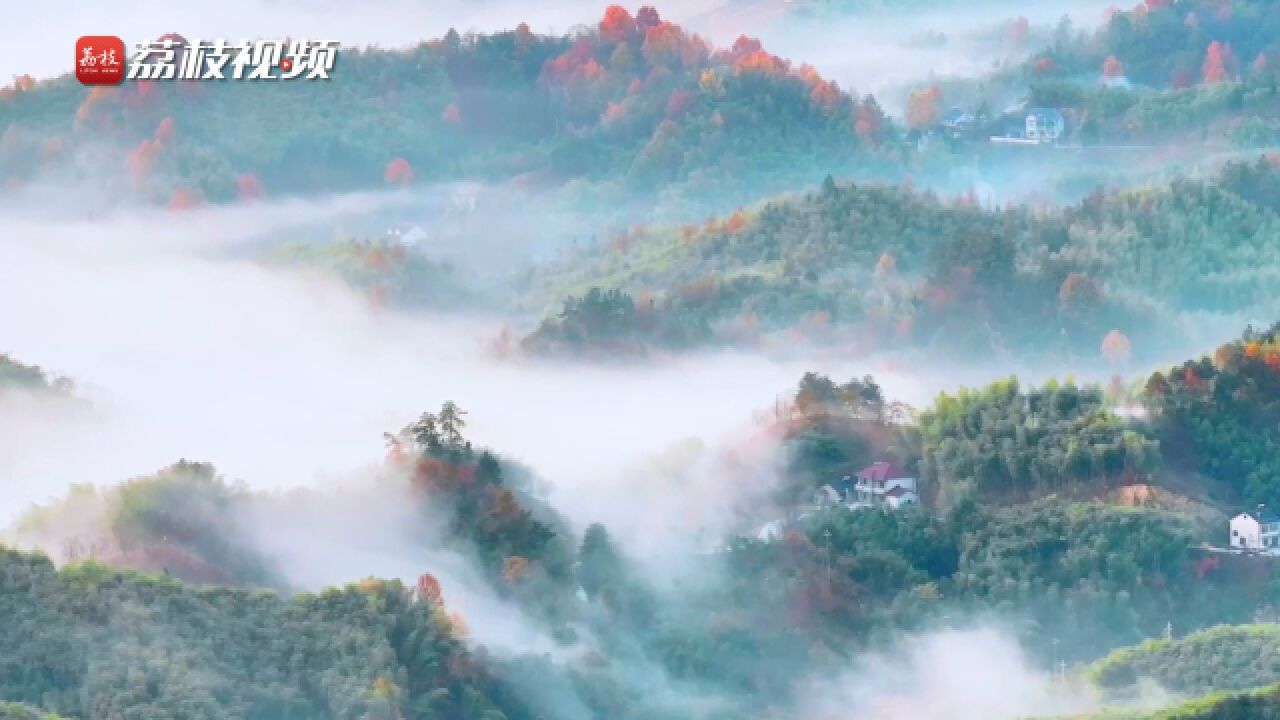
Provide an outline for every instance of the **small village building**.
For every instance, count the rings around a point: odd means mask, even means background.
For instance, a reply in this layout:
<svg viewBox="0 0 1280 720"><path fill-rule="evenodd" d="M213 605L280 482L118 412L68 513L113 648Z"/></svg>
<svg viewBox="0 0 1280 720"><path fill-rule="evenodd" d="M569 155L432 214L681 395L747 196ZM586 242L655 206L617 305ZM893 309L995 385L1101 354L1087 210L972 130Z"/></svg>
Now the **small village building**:
<svg viewBox="0 0 1280 720"><path fill-rule="evenodd" d="M1050 108L1032 108L1027 113L1025 120L1025 126L1024 135L1025 139L1043 143L1058 141L1066 131L1066 119L1060 111Z"/></svg>
<svg viewBox="0 0 1280 720"><path fill-rule="evenodd" d="M884 502L886 506L896 510L906 506L918 504L919 500L918 496L913 490L909 490L901 486L897 486L884 494Z"/></svg>
<svg viewBox="0 0 1280 720"><path fill-rule="evenodd" d="M874 506L884 506L897 507L918 502L916 479L911 473L895 463L881 460L859 471L854 475L853 502ZM894 492L899 489L903 492Z"/></svg>
<svg viewBox="0 0 1280 720"><path fill-rule="evenodd" d="M1230 520L1230 548L1245 550L1275 552L1280 553L1280 515L1260 504L1255 511L1241 512Z"/></svg>
<svg viewBox="0 0 1280 720"><path fill-rule="evenodd" d="M943 116L940 125L943 131L952 138L958 139L968 135L974 130L977 120L973 114L959 108L953 108Z"/></svg>

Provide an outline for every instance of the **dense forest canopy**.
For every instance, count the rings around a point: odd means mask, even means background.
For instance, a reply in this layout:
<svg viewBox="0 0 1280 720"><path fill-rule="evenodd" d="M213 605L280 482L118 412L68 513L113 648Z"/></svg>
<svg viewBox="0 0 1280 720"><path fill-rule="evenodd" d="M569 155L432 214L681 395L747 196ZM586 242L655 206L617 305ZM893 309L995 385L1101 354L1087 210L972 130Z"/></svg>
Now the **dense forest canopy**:
<svg viewBox="0 0 1280 720"><path fill-rule="evenodd" d="M722 50L644 7L636 13L611 5L598 25L573 35L541 36L524 24L508 32L462 35L455 31L405 51L345 49L330 81L282 83L139 81L119 87L83 88L70 77L17 83L0 94L0 178L12 185L47 174L68 173L76 156L109 142L129 151L105 151L105 175L119 191L174 205L251 200L262 196L402 185L417 181L474 178L505 180L519 177L541 186L577 177L616 179L640 193L678 180L705 191L759 181L780 173L798 179L844 167L885 165L894 162L886 144L896 132L872 97L856 97L805 66L769 54L758 40L744 37ZM309 116L306 126L278 123L279 116Z"/></svg>
<svg viewBox="0 0 1280 720"><path fill-rule="evenodd" d="M56 570L46 557L0 551L0 595L7 631L0 635L5 661L0 664L0 696L69 717L228 718L360 717L371 718L436 717L533 718L463 645L458 626L439 602L398 582L370 580L288 600L271 593L186 586L170 578L145 576L92 563ZM35 711L5 706L7 717L43 717Z"/></svg>
<svg viewBox="0 0 1280 720"><path fill-rule="evenodd" d="M1107 23L1096 34L1079 43L1062 43L1035 61L1046 75L1095 73L1127 78L1138 84L1164 88L1184 88L1197 84L1214 85L1266 70L1280 54L1280 13L1273 3L1262 0L1143 0L1127 10L1113 10Z"/></svg>
<svg viewBox="0 0 1280 720"><path fill-rule="evenodd" d="M1265 331L1248 330L1240 339L1223 345L1210 356L1186 362L1167 371L1154 373L1145 384L1144 400L1167 447L1177 452L1172 457L1182 466L1204 472L1226 484L1232 493L1251 504L1280 502L1280 468L1275 463L1280 444L1280 352L1280 324Z"/></svg>
<svg viewBox="0 0 1280 720"><path fill-rule="evenodd" d="M467 619L443 609L451 589L426 573L413 591L396 582L373 581L295 598L185 585L169 575L254 586L274 582L269 558L236 547L235 519L254 496L220 479L208 465L183 463L98 496L87 490L27 516L26 527L51 527L88 494L103 504L111 533L135 549L171 548L159 578L105 569L99 560L146 568L147 553L108 555L55 572L46 559L6 554L12 616L46 624L43 632L9 638L15 657L43 657L54 680L35 681L12 665L0 675L2 698L73 716L86 707L131 707L143 701L159 713L202 692L201 716L343 716L352 702L370 717L449 717L497 710L504 717L534 717L570 697L590 716L680 717L672 697L645 697L631 675L639 662L700 693L733 698L716 717L733 717L746 693L756 706L784 709L799 701L795 689L906 632L921 631L951 619L997 611L1035 658L1084 661L1166 631L1175 620L1180 634L1222 623L1249 622L1270 597L1274 575L1264 559L1209 555L1199 547L1207 530L1182 512L1108 504L1100 500L1115 483L1144 481L1164 449L1141 423L1112 416L1101 389L1064 383L1023 391L1013 380L941 397L916 419L868 376L841 383L808 372L775 416L779 451L792 486L779 502L806 504L807 490L880 457L896 457L920 471L921 482L945 488L946 503L897 510L833 507L791 518L776 536L732 536L721 552L697 557L688 581L656 582L600 524L579 535L525 489L524 470L467 440L467 412L450 402L387 437L386 471L404 484L375 484L370 491L402 493L447 542L475 557L489 585L567 648L590 639L609 664L488 655L464 649ZM1118 653L1091 670L1095 682L1116 692L1138 675L1182 683L1188 652L1212 656L1231 637L1273 653L1274 632L1214 630ZM160 672L156 653L173 653L213 668L197 688ZM1241 689L1272 682L1260 665L1255 678L1200 673L1194 692ZM95 649L123 632L131 644L108 670L93 653L52 652L71 643ZM149 686L104 681L109 672L154 676ZM352 692L324 693L311 672L339 679ZM217 630L177 632L192 612ZM172 608L161 625L152 620L161 601ZM290 662L297 652L323 664ZM47 594L60 599L51 605L31 601Z"/></svg>
<svg viewBox="0 0 1280 720"><path fill-rule="evenodd" d="M555 268L536 276L537 299L546 301L548 287L566 299L562 310L528 339L532 347L589 347L621 342L671 348L710 342L750 345L805 340L866 352L893 347L936 347L976 357L1036 354L1103 359L1120 367L1164 346L1180 312L1254 313L1275 306L1280 224L1272 194L1280 168L1267 160L1231 165L1215 180L1177 181L1170 187L1096 194L1074 206L1046 213L1019 207L991 211L898 187L826 182L821 189L699 226L633 231L565 255Z"/></svg>
<svg viewBox="0 0 1280 720"><path fill-rule="evenodd" d="M607 6L567 32L534 33L544 17L435 38L404 49L346 48L330 82L129 82L110 87L20 76L0 91L0 228L0 285L16 357L0 354L0 488L15 507L69 487L61 499L31 506L4 529L0 551L0 720L236 718L247 720L661 720L820 717L827 700L841 717L957 717L984 690L978 672L996 668L1000 720L1048 713L1068 693L1086 717L1201 720L1280 717L1280 552L1225 543L1248 508L1262 523L1280 499L1280 323L1262 328L1280 313L1280 4L1262 0L1142 0L1083 33L1068 21L1035 28L1013 3L934 0L740 1L678 26L653 7ZM896 50L981 45L979 71L911 73L897 121L871 96L833 81L841 62L774 55L786 33L839 34L841 18L898 35ZM977 630L995 635L1009 665L963 647L959 683L925 641ZM83 413L61 413L72 384L15 358L93 371ZM732 32L720 47L691 30L728 14L752 15L766 41ZM84 191L85 208L41 207L47 186ZM243 451L222 441L222 422L265 439ZM962 30L894 20L981 14ZM131 232L128 242L80 241L98 226ZM934 399L914 409L893 396L925 387ZM1062 136L1036 136L1036 122L1061 117ZM317 486L283 489L280 480L312 471ZM959 705L911 703L952 692L963 685ZM856 41L841 53L880 54L880 46ZM204 293L162 295L187 282Z"/></svg>

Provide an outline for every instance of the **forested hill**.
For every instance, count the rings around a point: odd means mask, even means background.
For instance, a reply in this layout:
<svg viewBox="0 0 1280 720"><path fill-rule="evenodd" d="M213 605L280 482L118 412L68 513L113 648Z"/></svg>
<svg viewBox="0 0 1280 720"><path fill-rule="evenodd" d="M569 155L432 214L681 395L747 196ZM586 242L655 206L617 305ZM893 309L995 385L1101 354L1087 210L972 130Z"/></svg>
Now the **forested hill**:
<svg viewBox="0 0 1280 720"><path fill-rule="evenodd" d="M439 600L394 582L370 581L286 600L274 594L216 588L196 589L166 577L145 576L88 563L57 571L46 558L0 549L0 601L6 630L0 634L0 698L74 718L321 718L533 718L491 673L491 668L461 645L465 629L450 617ZM23 718L22 709L0 705L0 717Z"/></svg>
<svg viewBox="0 0 1280 720"><path fill-rule="evenodd" d="M1161 0L1137 4L1132 10L1115 12L1104 27L1092 35L1073 36L1063 30L1053 46L1038 54L1015 74L1028 84L1031 101L1034 105L1072 109L1074 139L1085 144L1148 145L1152 143L1210 148L1274 148L1280 136L1280 7L1268 0Z"/></svg>
<svg viewBox="0 0 1280 720"><path fill-rule="evenodd" d="M85 88L68 76L40 82L25 76L0 93L0 187L72 172L75 159L92 152L95 166L122 192L183 206L205 199L215 201L463 178L520 179L536 187L579 177L619 180L634 190L654 190L670 182L691 181L702 193L730 189L788 172L803 179L849 167L891 163L889 146L894 130L872 98L855 97L806 66L771 55L758 41L742 37L731 48L717 49L646 7L633 14L613 5L595 27L574 35L540 36L526 26L490 35L450 33L405 51L344 49L330 81L270 82L129 82L117 87ZM281 122L281 118L305 118L305 122Z"/></svg>
<svg viewBox="0 0 1280 720"><path fill-rule="evenodd" d="M1276 202L1280 162L1231 165L1214 180L1182 180L1154 189L1097 193L1076 205L1050 212L1022 207L988 211L963 198L949 202L905 188L826 182L822 189L699 226L631 232L571 253L535 282L539 302L569 301L526 342L532 349L678 347L717 342L741 344L815 342L864 351L895 347L933 347L955 355L1096 359L1101 355L1117 363L1141 359L1177 337L1172 320L1183 312L1217 312L1267 316L1280 298L1280 218Z"/></svg>
<svg viewBox="0 0 1280 720"><path fill-rule="evenodd" d="M52 375L37 365L28 365L4 353L0 353L0 394L9 390L43 393L57 393L68 394L73 390L73 384L70 379Z"/></svg>
<svg viewBox="0 0 1280 720"><path fill-rule="evenodd" d="M1280 57L1280 7L1269 0L1142 0L1126 10L1114 10L1108 22L1096 33L1079 42L1061 42L1031 62L1036 72L1044 77L1070 77L1084 74L1122 78L1147 87L1182 89L1199 84L1210 85L1221 84L1269 69Z"/></svg>
<svg viewBox="0 0 1280 720"><path fill-rule="evenodd" d="M1248 330L1241 338L1218 348L1214 353L1152 375L1145 384L1144 400L1162 437L1168 459L1177 467L1202 473L1221 480L1231 493L1247 504L1280 502L1280 473L1277 464L1280 453L1280 324L1264 331Z"/></svg>
<svg viewBox="0 0 1280 720"><path fill-rule="evenodd" d="M1151 640L1140 645L1115 651L1089 668L1088 674L1094 682L1114 692L1131 689L1142 679L1150 679L1187 694L1195 695L1224 690L1246 690L1280 683L1280 625L1247 625L1243 626L1220 626L1189 634L1184 638Z"/></svg>
<svg viewBox="0 0 1280 720"><path fill-rule="evenodd" d="M388 437L387 467L403 485L376 484L367 491L404 507L413 524L402 542L410 555L444 547L469 557L509 620L545 630L556 656L489 657L463 646L468 622L478 636L493 615L454 616L441 604L454 590L423 574L415 589L376 579L287 600L271 593L183 585L166 571L200 581L189 565L164 566L155 577L75 562L57 572L45 558L0 552L0 608L19 631L1 634L0 699L70 716L130 715L275 718L685 718L690 703L708 702L708 720L730 720L756 711L785 716L803 703L807 683L847 671L858 658L895 645L896 637L994 613L1036 661L1090 662L1119 646L1159 635L1172 619L1180 634L1220 623L1247 623L1272 600L1275 572L1269 559L1208 553L1199 546L1209 535L1193 515L1164 508L1072 500L1073 487L1101 487L1153 470L1156 446L1138 421L1123 422L1105 409L1099 390L1064 383L1022 393L1014 383L940 400L916 422L868 377L839 384L809 373L786 413L778 466L796 489L789 502L807 502L813 486L873 458L900 453L925 484L947 485L946 502L894 510L831 507L797 515L778 534L732 536L716 551L681 558L693 570L679 582L656 579L630 558L628 545L596 524L579 538L523 488L519 469L466 440L464 411L449 402ZM208 466L184 463L106 494L112 532L139 546L174 545L209 566L235 571L247 586L272 581L271 569L236 519L253 496L220 480ZM34 520L84 522L83 508L63 505ZM284 514L260 530L288 534L287 517L305 510L292 496ZM1155 647L1154 673L1182 656ZM355 531L341 541L358 551L366 540ZM389 522L380 509L355 525ZM359 515L367 504L350 502L343 512ZM417 525L436 527L434 536L415 533ZM102 557L127 564L138 557Z"/></svg>

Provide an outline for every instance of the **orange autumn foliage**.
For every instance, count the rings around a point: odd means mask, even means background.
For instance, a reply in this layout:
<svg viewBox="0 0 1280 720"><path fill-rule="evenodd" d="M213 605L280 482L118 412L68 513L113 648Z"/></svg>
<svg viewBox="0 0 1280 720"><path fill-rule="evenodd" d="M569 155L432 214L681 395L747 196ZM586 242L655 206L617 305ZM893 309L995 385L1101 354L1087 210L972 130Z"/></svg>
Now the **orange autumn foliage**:
<svg viewBox="0 0 1280 720"><path fill-rule="evenodd" d="M615 122L624 119L628 113L626 105L623 103L608 102L602 117L605 122Z"/></svg>
<svg viewBox="0 0 1280 720"><path fill-rule="evenodd" d="M519 555L506 557L503 565L502 576L505 581L511 584L518 584L526 578L529 572L530 566L529 561L525 558Z"/></svg>
<svg viewBox="0 0 1280 720"><path fill-rule="evenodd" d="M1125 70L1122 63L1114 55L1110 55L1104 62L1102 69L1103 76L1107 78L1118 78L1125 76Z"/></svg>
<svg viewBox="0 0 1280 720"><path fill-rule="evenodd" d="M140 186L146 183L150 176L156 162L171 142L174 135L174 126L172 120L168 117L164 117L158 125L151 138L143 140L126 155L126 167L135 186ZM175 199L171 198L171 206Z"/></svg>
<svg viewBox="0 0 1280 720"><path fill-rule="evenodd" d="M366 268L379 272L387 270L390 266L390 262L386 254L380 249L374 248L364 255L363 263Z"/></svg>
<svg viewBox="0 0 1280 720"><path fill-rule="evenodd" d="M1130 360L1132 353L1132 345L1127 336L1117 330L1113 329L1104 338L1100 347L1101 354L1109 361L1113 363L1125 363Z"/></svg>
<svg viewBox="0 0 1280 720"><path fill-rule="evenodd" d="M501 518L509 518L520 514L521 508L519 504L511 490L505 488L493 493L493 503L491 509L492 514Z"/></svg>
<svg viewBox="0 0 1280 720"><path fill-rule="evenodd" d="M897 274L897 262L894 256L887 251L884 251L875 265L874 274L878 277L890 277Z"/></svg>
<svg viewBox="0 0 1280 720"><path fill-rule="evenodd" d="M384 173L384 179L386 183L394 185L405 185L411 183L414 178L414 172L409 162L403 158L397 157L389 162Z"/></svg>
<svg viewBox="0 0 1280 720"><path fill-rule="evenodd" d="M64 142L60 136L53 136L45 141L42 148L42 158L47 161L60 156L63 152L65 147Z"/></svg>
<svg viewBox="0 0 1280 720"><path fill-rule="evenodd" d="M734 43L729 52L731 62L736 62L743 58L763 50L763 46L760 40L741 35Z"/></svg>
<svg viewBox="0 0 1280 720"><path fill-rule="evenodd" d="M686 40L684 33L679 27L669 22L662 22L657 25L646 28L642 49L643 57L651 64L658 65L668 64L676 60L682 60L681 50Z"/></svg>
<svg viewBox="0 0 1280 720"><path fill-rule="evenodd" d="M1016 44L1021 44L1025 42L1030 32L1030 21L1024 16L1020 16L1010 24L1008 33L1011 41Z"/></svg>
<svg viewBox="0 0 1280 720"><path fill-rule="evenodd" d="M156 93L156 85L155 81L149 80L138 80L134 82L135 91L134 96L136 104L143 105Z"/></svg>
<svg viewBox="0 0 1280 720"><path fill-rule="evenodd" d="M1206 390L1208 386L1205 380L1200 377L1193 368L1188 367L1184 372L1184 385L1191 390L1199 392Z"/></svg>
<svg viewBox="0 0 1280 720"><path fill-rule="evenodd" d="M618 5L612 5L606 8L604 17L598 25L600 36L607 41L614 43L621 43L626 41L636 32L637 26L635 20L626 9Z"/></svg>
<svg viewBox="0 0 1280 720"><path fill-rule="evenodd" d="M677 118L683 115L691 108L694 99L692 94L684 90L675 90L668 101L666 112L667 118Z"/></svg>
<svg viewBox="0 0 1280 720"><path fill-rule="evenodd" d="M453 125L460 125L462 120L461 112L456 104L452 103L445 107L441 114L441 118L446 122Z"/></svg>
<svg viewBox="0 0 1280 720"><path fill-rule="evenodd" d="M515 45L518 52L522 53L526 52L533 44L535 39L529 25L525 22L520 22L517 26L514 32Z"/></svg>
<svg viewBox="0 0 1280 720"><path fill-rule="evenodd" d="M256 175L249 173L241 174L236 177L237 197L240 201L251 201L261 199L265 194L265 190L261 182Z"/></svg>
<svg viewBox="0 0 1280 720"><path fill-rule="evenodd" d="M142 186L149 177L159 154L159 145L152 140L144 140L127 154L125 162L127 168L130 173L132 181L135 186Z"/></svg>
<svg viewBox="0 0 1280 720"><path fill-rule="evenodd" d="M548 62L544 69L544 76L554 80L565 80L574 76L580 67L592 59L595 51L595 45L589 37L582 37L577 40L569 50Z"/></svg>
<svg viewBox="0 0 1280 720"><path fill-rule="evenodd" d="M1228 79L1228 63L1230 59L1230 47L1220 42L1215 40L1208 47L1202 70L1202 76L1204 84L1218 84L1224 82Z"/></svg>
<svg viewBox="0 0 1280 720"><path fill-rule="evenodd" d="M83 124L91 117L96 106L112 95L117 88L109 86L103 86L99 85L92 88L86 97L77 108L75 118L76 124Z"/></svg>
<svg viewBox="0 0 1280 720"><path fill-rule="evenodd" d="M814 87L809 97L813 103L828 113L832 112L837 108L840 98L840 92L838 87L835 82L823 82Z"/></svg>
<svg viewBox="0 0 1280 720"><path fill-rule="evenodd" d="M181 187L174 190L170 197L167 206L170 210L182 211L191 209L199 206L204 201L198 191L190 188Z"/></svg>
<svg viewBox="0 0 1280 720"><path fill-rule="evenodd" d="M936 84L926 89L913 92L909 95L906 113L906 120L909 127L915 130L923 130L933 126L937 122L939 106L942 100L942 91Z"/></svg>
<svg viewBox="0 0 1280 720"><path fill-rule="evenodd" d="M761 50L742 57L734 65L735 70L742 72L751 72L768 75L785 75L789 70L789 63L784 60L765 51Z"/></svg>
<svg viewBox="0 0 1280 720"><path fill-rule="evenodd" d="M154 139L161 144L166 144L172 140L174 132L174 127L172 119L166 115L158 125L154 132Z"/></svg>
<svg viewBox="0 0 1280 720"><path fill-rule="evenodd" d="M877 137L883 129L886 119L879 107L869 99L859 104L855 112L854 127L856 133L864 137Z"/></svg>
<svg viewBox="0 0 1280 720"><path fill-rule="evenodd" d="M420 598L425 601L434 605L440 604L442 599L442 590L439 581L432 575L428 573L420 576L417 582L417 591Z"/></svg>
<svg viewBox="0 0 1280 720"><path fill-rule="evenodd" d="M464 640L470 637L470 629L463 616L456 611L449 613L448 617L450 628L450 633L453 638L457 640Z"/></svg>

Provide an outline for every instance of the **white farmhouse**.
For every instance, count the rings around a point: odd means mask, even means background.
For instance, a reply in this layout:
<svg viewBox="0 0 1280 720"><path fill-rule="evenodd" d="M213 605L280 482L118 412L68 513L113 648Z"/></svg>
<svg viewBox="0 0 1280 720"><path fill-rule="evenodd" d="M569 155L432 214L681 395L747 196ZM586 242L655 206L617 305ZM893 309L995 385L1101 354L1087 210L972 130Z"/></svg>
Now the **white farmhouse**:
<svg viewBox="0 0 1280 720"><path fill-rule="evenodd" d="M1276 552L1280 552L1280 516L1260 504L1255 511L1241 513L1230 520L1230 547L1237 549Z"/></svg>
<svg viewBox="0 0 1280 720"><path fill-rule="evenodd" d="M1024 133L1026 139L1042 143L1056 142L1064 134L1066 126L1065 118L1058 110L1050 108L1033 108L1028 111L1025 120L1025 128Z"/></svg>
<svg viewBox="0 0 1280 720"><path fill-rule="evenodd" d="M882 461L873 464L857 472L853 489L854 501L873 506L886 505L894 509L919 502L916 479L908 471L894 463Z"/></svg>

